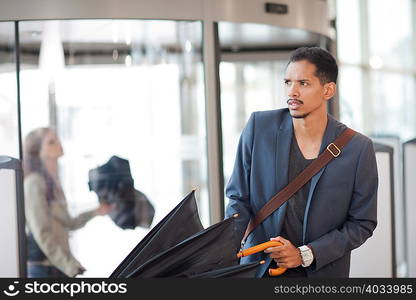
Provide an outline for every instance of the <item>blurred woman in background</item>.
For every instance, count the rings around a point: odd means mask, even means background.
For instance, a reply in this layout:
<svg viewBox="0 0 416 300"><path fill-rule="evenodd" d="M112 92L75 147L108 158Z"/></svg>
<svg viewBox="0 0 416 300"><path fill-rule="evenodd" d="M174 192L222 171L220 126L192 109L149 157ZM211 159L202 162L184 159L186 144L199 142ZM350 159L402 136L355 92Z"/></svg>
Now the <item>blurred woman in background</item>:
<svg viewBox="0 0 416 300"><path fill-rule="evenodd" d="M64 154L62 146L54 130L50 128L39 128L30 132L27 136L24 143L24 158L23 162L24 176L25 210L28 233L28 277L73 277L84 272L84 268L71 252L69 242L69 231L79 229L95 216L108 214L113 209L110 205L103 203L96 209L85 212L73 218L68 212L66 199L58 175L58 159Z"/></svg>

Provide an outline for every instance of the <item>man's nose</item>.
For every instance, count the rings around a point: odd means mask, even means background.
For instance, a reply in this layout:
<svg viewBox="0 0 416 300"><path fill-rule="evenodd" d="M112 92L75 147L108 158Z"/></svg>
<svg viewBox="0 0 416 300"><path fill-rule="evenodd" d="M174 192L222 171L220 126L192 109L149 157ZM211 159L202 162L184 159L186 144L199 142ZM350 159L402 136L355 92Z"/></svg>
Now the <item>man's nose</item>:
<svg viewBox="0 0 416 300"><path fill-rule="evenodd" d="M289 84L288 91L288 97L291 98L298 98L299 96L299 89L298 84L294 83L290 85Z"/></svg>

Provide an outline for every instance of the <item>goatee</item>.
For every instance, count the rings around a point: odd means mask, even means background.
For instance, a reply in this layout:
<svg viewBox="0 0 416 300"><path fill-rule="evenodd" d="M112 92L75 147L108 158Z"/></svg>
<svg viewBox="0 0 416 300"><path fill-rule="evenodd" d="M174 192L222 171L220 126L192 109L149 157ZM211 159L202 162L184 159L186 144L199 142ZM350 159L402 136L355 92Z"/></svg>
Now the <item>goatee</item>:
<svg viewBox="0 0 416 300"><path fill-rule="evenodd" d="M292 118L298 119L302 119L307 117L310 113L305 113L307 114L299 115L292 115Z"/></svg>

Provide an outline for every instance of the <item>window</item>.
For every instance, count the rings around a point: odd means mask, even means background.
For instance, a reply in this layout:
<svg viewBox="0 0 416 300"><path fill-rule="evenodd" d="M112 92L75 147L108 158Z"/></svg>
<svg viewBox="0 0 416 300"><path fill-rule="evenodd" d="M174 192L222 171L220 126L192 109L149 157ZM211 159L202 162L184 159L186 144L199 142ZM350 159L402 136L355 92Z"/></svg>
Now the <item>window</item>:
<svg viewBox="0 0 416 300"><path fill-rule="evenodd" d="M15 158L19 158L18 123L17 106L18 108L17 99L16 68L15 61L15 53L14 22L0 22L0 136L1 146L0 155L10 156Z"/></svg>
<svg viewBox="0 0 416 300"><path fill-rule="evenodd" d="M200 22L133 20L71 20L67 21L28 21L20 23L21 51L22 62L21 71L22 117L23 136L37 127L51 126L55 127L64 149L64 155L60 160L60 177L71 214L76 214L98 206L97 195L88 189L88 171L105 163L111 156L115 155L128 160L136 188L147 196L155 208L154 226L195 187L202 221L206 227L209 221L207 179L204 84L201 50L202 31ZM108 276L150 229L141 227L131 230L122 230L107 216L93 218L84 228L74 232L71 239L73 253L87 269L85 276Z"/></svg>

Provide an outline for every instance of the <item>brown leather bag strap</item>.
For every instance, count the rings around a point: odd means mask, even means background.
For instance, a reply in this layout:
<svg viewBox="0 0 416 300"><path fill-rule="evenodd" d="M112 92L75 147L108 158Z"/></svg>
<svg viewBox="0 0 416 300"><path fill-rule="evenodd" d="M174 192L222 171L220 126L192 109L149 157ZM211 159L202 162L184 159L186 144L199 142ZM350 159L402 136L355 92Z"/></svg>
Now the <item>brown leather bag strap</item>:
<svg viewBox="0 0 416 300"><path fill-rule="evenodd" d="M289 199L317 173L327 164L333 159L339 156L343 147L345 146L356 133L353 129L347 128L336 138L334 142L330 143L322 153L318 157L284 188L269 200L250 221L248 225L242 241L242 245L250 233L262 222L285 202Z"/></svg>

